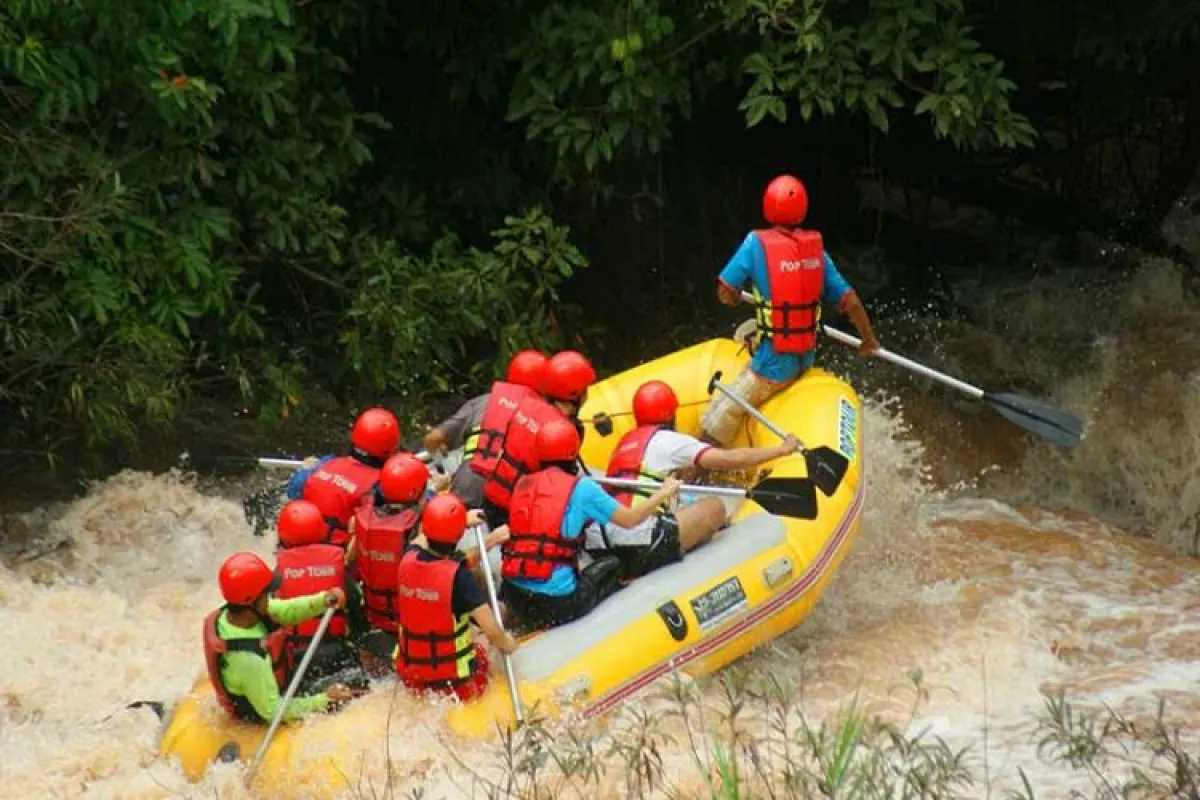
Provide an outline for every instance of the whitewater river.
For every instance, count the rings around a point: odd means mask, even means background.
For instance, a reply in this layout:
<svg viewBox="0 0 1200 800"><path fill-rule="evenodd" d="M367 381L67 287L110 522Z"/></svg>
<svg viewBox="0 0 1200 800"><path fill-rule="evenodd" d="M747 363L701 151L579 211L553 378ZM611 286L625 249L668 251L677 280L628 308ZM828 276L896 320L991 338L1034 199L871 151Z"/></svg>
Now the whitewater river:
<svg viewBox="0 0 1200 800"><path fill-rule="evenodd" d="M833 718L857 696L860 703L913 732L926 727L955 747L967 747L975 784L958 790L962 797L998 797L1021 786L1021 768L1040 797L1094 796L1098 777L1039 760L1034 729L1044 708L1043 692L1063 691L1082 706L1105 704L1145 722L1161 699L1189 742L1200 718L1200 562L1175 552L1191 541L1200 500L1200 387L1185 363L1200 364L1200 344L1161 339L1154 364L1146 353L1158 331L1168 338L1173 327L1143 334L1100 333L1088 366L1063 383L1057 397L1090 420L1089 440L1071 456L1035 446L965 485L938 485L933 467L954 450L989 452L1018 433L994 416L976 439L921 421L931 416L928 405L910 414L885 394L867 398L865 426L868 496L861 537L809 623L737 665L746 674L791 680L811 724ZM0 634L7 663L0 682L0 797L246 798L237 766L221 766L197 786L154 755L159 723L148 709L121 711L130 700L177 700L202 671L198 622L219 602L215 576L219 562L234 549L251 549L268 556L269 540L253 538L233 494L204 493L187 476L125 472L99 484L71 503L34 512L28 521L70 547L28 563L0 563ZM501 769L500 750L454 742L438 729L438 713L384 688L354 713L393 714L389 771L381 741L364 765L362 797L404 796L422 786L428 798L478 795L469 774ZM710 767L696 760L687 735L715 725L724 694L714 682L700 682L700 695L711 715L687 724L659 713L671 703L653 692L592 729L612 736L641 709L657 712L671 737L660 752L679 796L707 796ZM612 775L588 789L547 782L559 796L622 797L620 776ZM1132 315L1146 292L1171 292L1171 275L1151 271L1122 302ZM925 697L915 708L910 672L920 670ZM1134 538L1096 518L1120 521L1153 538ZM1177 312L1198 331L1194 309Z"/></svg>

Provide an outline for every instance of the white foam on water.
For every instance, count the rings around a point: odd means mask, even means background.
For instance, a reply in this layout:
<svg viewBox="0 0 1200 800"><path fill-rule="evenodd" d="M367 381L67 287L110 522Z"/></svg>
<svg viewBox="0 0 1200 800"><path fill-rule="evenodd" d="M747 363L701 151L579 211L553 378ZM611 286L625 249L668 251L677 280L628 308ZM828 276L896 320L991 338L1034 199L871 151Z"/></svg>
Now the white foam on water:
<svg viewBox="0 0 1200 800"><path fill-rule="evenodd" d="M1146 717L1163 696L1194 737L1200 701L1192 698L1200 675L1200 571L1195 560L1122 533L1081 512L1040 510L1051 505L1114 511L1106 517L1159 532L1164 543L1185 545L1200 499L1200 390L1192 373L1176 370L1149 394L1122 395L1120 387L1138 378L1129 348L1153 342L1155 333L1132 329L1105 340L1121 357L1097 355L1097 369L1063 389L1098 415L1084 445L1070 455L1035 446L1021 472L989 469L979 488L940 489L931 483L924 447L907 427L897 401L883 396L867 399L864 424L867 500L860 537L813 615L802 627L743 660L738 668L786 678L801 685L808 719L831 718L852 699L916 731L926 726L955 746L971 746L978 783L965 797L997 796L1020 785L1020 768L1046 798L1092 789L1089 777L1038 760L1034 729L1047 692L1064 691L1073 701ZM0 677L0 797L245 797L238 765L217 766L200 785L190 785L173 766L154 757L158 723L147 710L121 711L130 700L180 698L203 669L198 623L220 601L214 576L223 557L245 548L269 558L270 540L253 538L237 503L202 493L183 475L126 472L98 484L75 502L28 517L49 524L48 538L70 540L70 548L18 566L0 566L0 632L8 667ZM383 742L366 742L363 780L382 788L391 772L394 797L422 785L430 797L471 795L473 771L498 776L504 764L494 747L447 740L439 710L386 690L356 703L349 712L392 717L387 762ZM685 740L691 726L666 721L665 704L651 692L621 709L624 721L600 720L593 728L628 725L627 715L639 708L662 717L677 740L661 752L663 763L689 787L707 780ZM1152 300L1125 303L1136 312L1165 304L1172 278L1155 267L1137 285ZM622 776L611 774L579 796L622 796ZM908 674L919 669L927 696L909 721L913 694ZM1062 315L1060 306L1041 300L1031 319L1047 326ZM699 680L704 703L717 703L719 686ZM307 745L319 749L321 722L305 732ZM1121 425L1140 407L1137 426ZM1119 507L1122 494L1137 500Z"/></svg>

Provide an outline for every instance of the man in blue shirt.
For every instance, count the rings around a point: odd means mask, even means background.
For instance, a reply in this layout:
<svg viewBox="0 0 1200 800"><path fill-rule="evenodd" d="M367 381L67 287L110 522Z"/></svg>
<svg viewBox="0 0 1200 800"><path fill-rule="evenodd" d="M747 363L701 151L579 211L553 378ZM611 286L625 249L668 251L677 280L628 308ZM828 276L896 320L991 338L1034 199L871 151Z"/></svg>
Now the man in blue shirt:
<svg viewBox="0 0 1200 800"><path fill-rule="evenodd" d="M772 228L751 231L718 276L718 300L733 307L742 301L741 290L748 285L756 298L756 321L748 337L758 339L750 364L734 379L730 388L755 408L800 377L814 362L821 302L834 304L851 319L862 340L861 353L871 356L880 346L856 291L846 281L823 246L820 233L799 228L808 211L807 193L802 183L791 175L776 177L767 188L763 200L763 215ZM746 412L719 392L711 400L701 420L705 440L723 446L730 445Z"/></svg>
<svg viewBox="0 0 1200 800"><path fill-rule="evenodd" d="M545 423L537 434L537 453L543 468L518 480L510 504L509 538L502 547L502 597L521 628L537 628L561 625L583 617L618 588L622 562L614 555L601 557L580 572L579 557L585 542L584 531L589 522L604 526L611 522L624 527L634 527L652 515L658 507L677 494L682 483L670 477L646 500L632 507L623 506L590 477L578 475L579 434L574 424L564 418Z"/></svg>

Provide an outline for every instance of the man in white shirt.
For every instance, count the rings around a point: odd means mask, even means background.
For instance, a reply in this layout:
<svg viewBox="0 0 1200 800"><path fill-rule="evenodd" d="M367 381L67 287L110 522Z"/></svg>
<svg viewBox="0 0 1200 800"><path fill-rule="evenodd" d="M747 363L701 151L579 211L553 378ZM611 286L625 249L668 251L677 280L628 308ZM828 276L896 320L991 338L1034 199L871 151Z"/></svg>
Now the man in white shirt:
<svg viewBox="0 0 1200 800"><path fill-rule="evenodd" d="M730 470L749 469L796 451L801 447L799 441L791 434L778 446L729 449L714 447L694 437L672 430L679 401L670 386L661 381L651 381L640 386L633 399L633 409L637 427L623 438L614 450L607 472L608 476L625 479L661 481L678 470L696 466L709 470ZM610 523L602 528L591 527L588 531L586 549L610 551L621 558L625 578L635 578L680 560L685 552L709 541L727 522L725 506L719 498L709 496L681 507L675 512L660 513L631 528L624 528ZM630 506L637 495L649 495L649 491L608 488L623 505Z"/></svg>

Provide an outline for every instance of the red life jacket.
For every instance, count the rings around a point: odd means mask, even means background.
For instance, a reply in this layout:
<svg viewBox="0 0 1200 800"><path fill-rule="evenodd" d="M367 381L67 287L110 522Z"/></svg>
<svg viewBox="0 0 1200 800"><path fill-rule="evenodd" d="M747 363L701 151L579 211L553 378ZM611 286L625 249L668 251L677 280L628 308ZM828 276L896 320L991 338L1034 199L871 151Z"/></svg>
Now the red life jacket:
<svg viewBox="0 0 1200 800"><path fill-rule="evenodd" d="M502 450L494 471L485 483L483 491L486 498L501 508L508 509L516 484L520 478L538 469L540 465L537 455L536 438L541 426L554 419L566 418L559 410L534 393L521 400L508 425Z"/></svg>
<svg viewBox="0 0 1200 800"><path fill-rule="evenodd" d="M537 394L527 386L498 381L492 385L488 402L479 424L479 433L474 453L468 463L469 468L480 477L488 478L492 476L504 447L507 428L521 400Z"/></svg>
<svg viewBox="0 0 1200 800"><path fill-rule="evenodd" d="M224 710L236 719L267 724L268 720L263 720L245 696L233 694L224 686L222 674L225 663L224 654L231 652L248 652L271 659L277 685L282 693L286 687L288 677L284 655L284 631L276 627L262 639L238 638L227 640L220 637L217 628L218 618L224 607L210 613L203 622L203 645L208 676L219 703Z"/></svg>
<svg viewBox="0 0 1200 800"><path fill-rule="evenodd" d="M501 575L505 579L520 578L544 581L550 578L555 566L562 565L578 568L577 556L584 537L569 539L563 537L561 528L566 512L570 495L580 478L556 467L551 467L520 479L513 494L509 520L510 537L502 546Z"/></svg>
<svg viewBox="0 0 1200 800"><path fill-rule="evenodd" d="M373 489L379 477L380 468L365 463L351 456L338 456L323 464L310 475L304 486L302 498L316 504L324 516L330 528L328 542L345 548L349 539L348 524L355 508L364 496Z"/></svg>
<svg viewBox="0 0 1200 800"><path fill-rule="evenodd" d="M395 603L398 568L404 550L416 528L420 515L415 505L407 507L395 514L385 515L376 512L374 498L370 495L355 513L356 561L358 565L364 593L367 619L372 627L394 634L397 630L397 614Z"/></svg>
<svg viewBox="0 0 1200 800"><path fill-rule="evenodd" d="M279 550L276 554L277 572L282 576L277 596L282 599L289 599L345 587L345 550L335 545L323 544L314 544ZM285 627L286 651L290 669L294 668L302 657L319 625L319 619L311 619L298 625ZM346 637L347 632L345 609L341 609L333 616L326 633L326 639Z"/></svg>
<svg viewBox="0 0 1200 800"><path fill-rule="evenodd" d="M646 479L660 481L666 476L651 472L644 465L645 452L654 434L668 426L656 424L639 426L625 435L614 450L607 469L607 477L631 480ZM634 495L648 497L654 492L642 489L634 490L605 487L608 492L623 505L632 506Z"/></svg>
<svg viewBox="0 0 1200 800"><path fill-rule="evenodd" d="M770 338L777 353L804 354L816 347L816 328L824 284L824 249L821 235L817 231L801 230L788 231L776 228L754 231L765 252L770 297L758 304L758 326L761 333Z"/></svg>
<svg viewBox="0 0 1200 800"><path fill-rule="evenodd" d="M454 581L462 563L450 557L427 561L418 559L419 550L412 549L402 557L398 571L397 609L402 623L399 631L395 669L403 679L419 683L447 681L456 682L470 678L475 668L475 647L469 617L454 618L452 601Z"/></svg>

